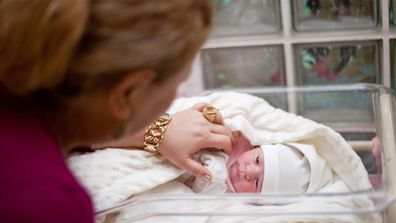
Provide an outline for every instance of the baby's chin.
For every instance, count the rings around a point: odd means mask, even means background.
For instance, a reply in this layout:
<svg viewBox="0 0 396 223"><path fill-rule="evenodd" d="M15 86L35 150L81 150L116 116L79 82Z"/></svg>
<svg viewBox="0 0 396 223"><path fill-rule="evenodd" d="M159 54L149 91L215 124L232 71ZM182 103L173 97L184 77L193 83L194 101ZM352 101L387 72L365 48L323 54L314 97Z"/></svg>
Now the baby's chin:
<svg viewBox="0 0 396 223"><path fill-rule="evenodd" d="M237 179L236 180L237 175L237 171L235 165L236 164L229 166L227 166L228 176L227 182L234 192L238 192L237 191L234 185Z"/></svg>

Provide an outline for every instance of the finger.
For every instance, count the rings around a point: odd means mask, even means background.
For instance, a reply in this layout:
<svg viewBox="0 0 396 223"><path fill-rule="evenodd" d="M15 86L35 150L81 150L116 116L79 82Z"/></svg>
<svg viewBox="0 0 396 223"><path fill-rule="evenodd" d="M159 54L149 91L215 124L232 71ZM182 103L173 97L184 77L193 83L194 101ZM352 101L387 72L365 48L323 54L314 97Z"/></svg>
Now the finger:
<svg viewBox="0 0 396 223"><path fill-rule="evenodd" d="M214 119L213 123L223 125L224 123L223 118L219 109L218 112L216 114L215 121Z"/></svg>
<svg viewBox="0 0 396 223"><path fill-rule="evenodd" d="M186 161L186 162L182 168L194 175L196 176L203 177L208 180L211 181L212 177L212 174L208 169L198 162L190 158Z"/></svg>
<svg viewBox="0 0 396 223"><path fill-rule="evenodd" d="M206 148L214 148L224 150L225 153L230 154L232 150L232 147L231 138L228 136L220 134L211 134L211 135L208 139L204 144L203 146Z"/></svg>
<svg viewBox="0 0 396 223"><path fill-rule="evenodd" d="M217 134L225 135L231 137L229 138L233 138L234 137L231 130L228 128L222 125L214 124L212 125L210 125L211 132Z"/></svg>
<svg viewBox="0 0 396 223"><path fill-rule="evenodd" d="M219 125L215 124L210 126L212 134L213 133L218 134L225 135L229 137L230 137L231 142L232 146L234 144L236 140L236 135L235 137L234 133L237 134L236 132L233 132L228 128L222 125Z"/></svg>
<svg viewBox="0 0 396 223"><path fill-rule="evenodd" d="M202 112L205 107L214 107L214 106L208 103L204 102L200 102L200 103L195 104L192 108L200 112ZM215 118L213 122L213 123L220 124L224 124L223 118L220 111L219 110L216 114Z"/></svg>
<svg viewBox="0 0 396 223"><path fill-rule="evenodd" d="M191 107L193 108L193 109L198 111L201 112L202 112L205 107L213 106L210 104L205 102L201 102L199 103L198 103Z"/></svg>

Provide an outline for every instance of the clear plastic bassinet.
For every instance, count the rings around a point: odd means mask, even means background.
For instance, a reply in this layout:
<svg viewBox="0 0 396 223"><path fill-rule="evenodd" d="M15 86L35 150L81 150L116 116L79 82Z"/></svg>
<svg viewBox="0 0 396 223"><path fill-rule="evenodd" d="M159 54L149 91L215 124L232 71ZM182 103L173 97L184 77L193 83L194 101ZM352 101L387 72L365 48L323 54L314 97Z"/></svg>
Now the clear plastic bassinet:
<svg viewBox="0 0 396 223"><path fill-rule="evenodd" d="M396 158L395 119L394 115L395 107L395 95L393 91L380 85L359 84L354 85L321 86L311 87L243 89L237 91L252 94L263 98L274 106L316 121L331 127L342 135L351 145L362 160L368 172L374 189L369 191L358 191L351 193L328 194L292 195L279 195L273 196L253 194L230 194L208 195L204 194L184 195L146 195L131 199L109 209L98 211L97 216L108 222L113 222L119 212L125 210L133 212L134 207L147 207L145 212L136 213L130 218L121 220L121 222L163 222L174 217L185 218L184 222L193 222L193 219L218 216L225 221L246 216L266 217L271 216L281 216L286 222L291 218L302 215L317 216L341 216L363 216L375 213L379 214L382 222L396 222L396 206L395 202L396 188ZM360 198L369 199L374 204L369 208L365 207L342 209L329 209L325 211L312 208L307 208L302 211L286 211L282 209L265 209L261 211L254 209L214 211L213 209L203 207L213 207L216 203L243 204L250 204L254 206L260 206L268 204L279 206L286 204L311 201L337 202L344 201L352 201ZM151 202L160 207L160 211L154 211L150 207ZM203 208L195 209L195 204Z"/></svg>

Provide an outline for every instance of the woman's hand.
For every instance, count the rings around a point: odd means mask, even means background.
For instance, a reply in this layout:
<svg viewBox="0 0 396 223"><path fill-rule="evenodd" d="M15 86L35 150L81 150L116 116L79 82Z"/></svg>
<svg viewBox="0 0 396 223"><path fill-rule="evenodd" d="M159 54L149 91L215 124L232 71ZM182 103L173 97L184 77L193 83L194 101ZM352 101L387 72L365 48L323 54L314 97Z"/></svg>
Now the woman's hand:
<svg viewBox="0 0 396 223"><path fill-rule="evenodd" d="M198 162L192 159L192 155L202 149L218 149L230 154L231 152L233 136L231 132L227 127L223 126L223 120L220 113L221 111L217 112L216 117L213 123L207 120L202 113L203 108L211 105L204 103L199 103L188 109L173 114L171 122L167 126L162 143L158 146L157 151L174 164L179 167L191 173L196 176L201 176L210 181L211 177L210 171ZM92 149L115 148L132 149L143 148L144 133L148 127L131 135L112 142L92 145Z"/></svg>
<svg viewBox="0 0 396 223"><path fill-rule="evenodd" d="M213 123L209 121L203 116L202 111L204 108L211 105L204 103L199 103L188 109L176 113L172 115L172 119L168 126L164 135L163 141L156 150L170 161L181 168L182 168L196 176L201 176L210 181L212 176L209 170L196 161L192 160L192 155L201 149L212 148L222 150L229 154L231 153L233 136L230 130L223 125L223 119L218 111Z"/></svg>

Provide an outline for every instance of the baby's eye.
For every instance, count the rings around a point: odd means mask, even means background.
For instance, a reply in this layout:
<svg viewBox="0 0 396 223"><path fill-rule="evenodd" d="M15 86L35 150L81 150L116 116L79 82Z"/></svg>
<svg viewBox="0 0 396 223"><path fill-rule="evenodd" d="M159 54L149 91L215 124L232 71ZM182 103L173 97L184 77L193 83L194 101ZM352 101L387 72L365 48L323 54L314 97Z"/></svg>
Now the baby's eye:
<svg viewBox="0 0 396 223"><path fill-rule="evenodd" d="M257 156L255 161L258 166L259 164L259 156Z"/></svg>
<svg viewBox="0 0 396 223"><path fill-rule="evenodd" d="M256 178L256 183L255 181L256 187L256 191L258 189L259 179L260 178Z"/></svg>

